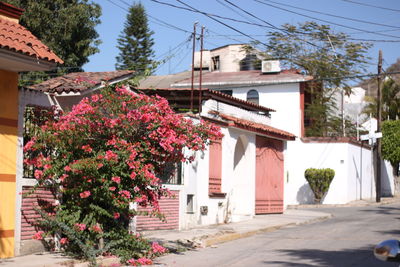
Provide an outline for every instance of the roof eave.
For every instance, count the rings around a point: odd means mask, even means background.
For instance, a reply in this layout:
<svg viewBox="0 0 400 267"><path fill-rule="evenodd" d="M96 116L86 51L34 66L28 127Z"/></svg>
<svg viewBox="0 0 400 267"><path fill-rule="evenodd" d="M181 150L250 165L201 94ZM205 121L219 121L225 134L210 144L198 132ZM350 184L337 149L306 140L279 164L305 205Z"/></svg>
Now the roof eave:
<svg viewBox="0 0 400 267"><path fill-rule="evenodd" d="M232 82L204 82L203 81L202 86L208 87L207 86L213 87L214 86L233 86L237 85L244 86L265 85L281 84L286 83L295 83L304 82L310 80L308 77L307 78L291 79L280 79L268 81L252 81ZM190 87L192 83L176 83L171 85L171 87ZM199 83L195 83L192 85L196 86L199 86Z"/></svg>
<svg viewBox="0 0 400 267"><path fill-rule="evenodd" d="M31 56L27 55L4 48L0 48L0 69L8 70L13 72L34 71L48 71L53 69L57 67L57 63L53 61L49 61L41 59Z"/></svg>

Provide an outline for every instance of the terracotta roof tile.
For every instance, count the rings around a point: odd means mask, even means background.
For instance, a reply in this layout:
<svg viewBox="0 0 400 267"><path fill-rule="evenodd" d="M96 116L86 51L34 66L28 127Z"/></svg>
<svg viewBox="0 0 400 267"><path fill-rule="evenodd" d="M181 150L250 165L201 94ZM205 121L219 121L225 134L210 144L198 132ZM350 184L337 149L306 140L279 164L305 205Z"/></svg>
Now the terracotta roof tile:
<svg viewBox="0 0 400 267"><path fill-rule="evenodd" d="M258 123L253 122L248 120L236 118L236 117L224 114L219 113L218 115L222 118L226 120L231 121L235 126L263 134L281 139L290 140L295 140L296 136L290 133L264 124Z"/></svg>
<svg viewBox="0 0 400 267"><path fill-rule="evenodd" d="M57 94L74 92L75 93L84 91L100 85L103 82L112 82L116 80L130 77L135 72L130 70L120 70L122 71L99 72L79 72L71 73L45 81L41 83L27 87L27 89L45 92L52 93L59 93Z"/></svg>
<svg viewBox="0 0 400 267"><path fill-rule="evenodd" d="M273 84L280 83L299 82L311 80L312 78L311 76L307 76L300 73L296 70L284 70L279 73L267 74L262 74L260 70L252 70L250 71L226 72L220 72L216 71L212 72L205 72L202 77L202 85L210 87L214 86L227 85L236 85L247 84L245 85L254 84ZM172 85L172 87L182 86L188 86L192 80L186 79ZM195 85L198 85L198 80L195 80Z"/></svg>
<svg viewBox="0 0 400 267"><path fill-rule="evenodd" d="M265 112L272 112L276 111L272 109L267 107L256 104L253 103L248 101L237 98L219 91L204 88L201 89L203 97L207 94L211 95L211 98L219 98L224 102L229 101L234 103L238 105L244 106L253 110L255 110ZM159 92L167 91L172 92L178 92L182 95L181 96L190 94L191 92L191 88L137 88L138 90L143 91L150 92L148 91ZM194 90L195 96L199 95L198 94L199 88ZM168 96L164 94L163 95L161 95L167 98L168 98Z"/></svg>
<svg viewBox="0 0 400 267"><path fill-rule="evenodd" d="M39 59L62 64L63 62L57 55L53 53L50 49L34 36L31 32L21 25L17 23L7 19L0 18L0 48L2 48L38 58Z"/></svg>

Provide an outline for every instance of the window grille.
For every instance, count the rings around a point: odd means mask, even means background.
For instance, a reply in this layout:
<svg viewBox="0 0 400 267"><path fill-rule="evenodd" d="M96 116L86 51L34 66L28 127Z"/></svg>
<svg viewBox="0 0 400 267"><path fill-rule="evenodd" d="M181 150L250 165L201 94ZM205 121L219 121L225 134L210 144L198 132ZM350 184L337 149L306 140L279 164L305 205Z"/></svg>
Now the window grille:
<svg viewBox="0 0 400 267"><path fill-rule="evenodd" d="M38 128L43 125L52 117L52 113L50 108L46 107L34 106L26 106L24 112L24 116L23 145L29 142L34 137L38 134ZM36 157L41 153L45 156L52 152L48 149L37 151L39 150L34 151L24 151L23 156L24 154L24 160L30 160ZM34 178L34 173L37 168L31 165L23 164L23 178Z"/></svg>
<svg viewBox="0 0 400 267"><path fill-rule="evenodd" d="M259 104L259 93L255 90L253 89L247 92L247 101L251 102L255 104Z"/></svg>
<svg viewBox="0 0 400 267"><path fill-rule="evenodd" d="M183 184L182 173L182 163L180 162L178 163L166 163L162 171L158 176L163 184L172 184L179 185Z"/></svg>

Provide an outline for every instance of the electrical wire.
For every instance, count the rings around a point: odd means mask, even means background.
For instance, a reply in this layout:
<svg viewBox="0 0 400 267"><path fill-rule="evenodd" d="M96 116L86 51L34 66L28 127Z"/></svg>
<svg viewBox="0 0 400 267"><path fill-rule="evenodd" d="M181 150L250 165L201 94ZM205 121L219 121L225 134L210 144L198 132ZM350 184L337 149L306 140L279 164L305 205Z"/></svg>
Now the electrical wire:
<svg viewBox="0 0 400 267"><path fill-rule="evenodd" d="M400 29L400 27L396 26L378 23L364 20L347 17L331 14L314 10L312 10L295 6L285 3L285 4L277 2L270 0L263 0L265 1L276 4L282 6L287 6L292 8L301 10L314 13L320 14L328 16L357 22L374 25L392 28Z"/></svg>
<svg viewBox="0 0 400 267"><path fill-rule="evenodd" d="M400 39L400 37L392 35L375 32L373 31L365 30L358 28L330 21L322 19L307 15L284 8L264 2L269 0L260 1L262 0L252 0L254 1L264 5L268 6L281 10L294 14L305 17L320 21L327 23L345 28L351 29L364 32L367 33L379 35L387 37L395 38Z"/></svg>
<svg viewBox="0 0 400 267"><path fill-rule="evenodd" d="M226 27L243 35L248 37L250 39L264 45L265 47L272 48L272 47L267 44L260 41L245 33L239 30L234 27L227 24L205 13L204 15L213 20ZM200 13L204 13L193 7L187 4L180 0L175 0L178 2Z"/></svg>
<svg viewBox="0 0 400 267"><path fill-rule="evenodd" d="M394 9L385 7L377 6L365 3L358 2L350 0L342 0L342 1L351 3L364 6L372 7L380 9L393 11L396 12L400 12L400 10L398 9Z"/></svg>
<svg viewBox="0 0 400 267"><path fill-rule="evenodd" d="M198 13L203 15L215 17L220 18L225 20L229 20L235 22L256 26L264 28L274 28L268 26L241 20L236 19L229 17L219 15L202 11L175 5L173 4L157 0L149 0L151 1L160 4L164 5L178 9L180 9L188 11L195 13Z"/></svg>

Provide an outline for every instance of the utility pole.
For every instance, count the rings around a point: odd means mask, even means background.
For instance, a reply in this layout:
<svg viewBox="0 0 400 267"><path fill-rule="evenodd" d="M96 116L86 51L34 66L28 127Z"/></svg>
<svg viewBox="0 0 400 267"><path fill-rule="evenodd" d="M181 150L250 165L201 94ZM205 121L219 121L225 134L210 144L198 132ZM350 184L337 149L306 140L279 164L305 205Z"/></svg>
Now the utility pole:
<svg viewBox="0 0 400 267"><path fill-rule="evenodd" d="M203 52L203 48L204 30L204 26L201 27L201 31L200 40L201 40L200 47L200 65L199 82L199 105L198 109L199 115L200 115L202 108L202 64Z"/></svg>
<svg viewBox="0 0 400 267"><path fill-rule="evenodd" d="M381 118L382 120L381 105L382 100L381 91L381 83L382 61L382 52L383 51L379 50L378 69L377 84L378 82L377 91L377 132L380 133L381 131ZM376 156L376 202L380 202L381 200L381 142L380 138L377 138L375 150Z"/></svg>
<svg viewBox="0 0 400 267"><path fill-rule="evenodd" d="M193 112L193 101L194 83L194 64L195 50L196 34L196 30L197 22L194 23L193 36L193 43L192 58L191 83L191 90L190 107L190 111Z"/></svg>

